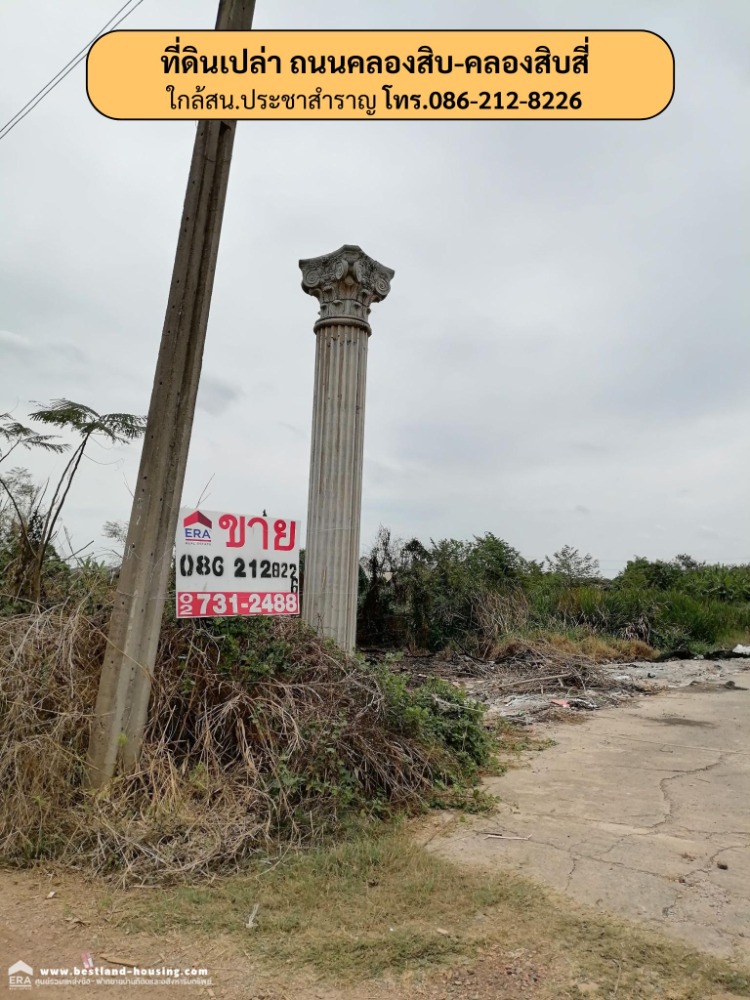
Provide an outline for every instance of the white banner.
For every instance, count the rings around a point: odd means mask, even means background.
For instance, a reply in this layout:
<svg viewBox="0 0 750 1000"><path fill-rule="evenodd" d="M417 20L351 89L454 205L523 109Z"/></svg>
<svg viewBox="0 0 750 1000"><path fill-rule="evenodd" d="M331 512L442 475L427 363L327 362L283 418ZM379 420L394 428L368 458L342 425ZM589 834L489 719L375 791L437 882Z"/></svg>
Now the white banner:
<svg viewBox="0 0 750 1000"><path fill-rule="evenodd" d="M259 615L299 615L299 545L300 523L291 519L181 508L176 539L176 618Z"/></svg>

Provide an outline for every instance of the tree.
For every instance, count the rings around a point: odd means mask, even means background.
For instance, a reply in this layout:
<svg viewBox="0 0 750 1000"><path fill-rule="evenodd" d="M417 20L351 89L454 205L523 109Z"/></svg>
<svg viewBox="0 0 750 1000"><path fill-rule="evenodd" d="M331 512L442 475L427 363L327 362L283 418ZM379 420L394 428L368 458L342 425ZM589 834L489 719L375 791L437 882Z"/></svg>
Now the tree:
<svg viewBox="0 0 750 1000"><path fill-rule="evenodd" d="M600 576L598 561L589 554L583 555L575 548L566 544L562 549L553 554L552 558L546 557L545 562L548 567L547 571L565 578L568 583L581 583Z"/></svg>
<svg viewBox="0 0 750 1000"><path fill-rule="evenodd" d="M360 643L382 645L393 640L393 620L396 604L396 583L395 576L403 562L400 543L392 539L390 531L381 525L369 554L360 560L358 595L358 619L357 632Z"/></svg>
<svg viewBox="0 0 750 1000"><path fill-rule="evenodd" d="M518 586L527 570L526 562L517 550L503 540L488 532L483 536L475 538L467 557L467 565L474 581L488 589L497 590L513 589Z"/></svg>
<svg viewBox="0 0 750 1000"><path fill-rule="evenodd" d="M118 548L109 550L115 558L118 565L122 562L127 539L128 526L128 522L120 520L115 521L106 521L103 527L103 534L117 544Z"/></svg>
<svg viewBox="0 0 750 1000"><path fill-rule="evenodd" d="M681 554L676 556L673 562L678 568L685 572L699 569L705 567L705 563L700 562L696 560L688 554Z"/></svg>
<svg viewBox="0 0 750 1000"><path fill-rule="evenodd" d="M45 451L56 453L63 453L70 446L56 442L57 435L48 435L39 433L14 420L10 413L2 413L0 417L0 444L2 448L0 452L0 463L6 461L10 454L19 447L27 449L38 448Z"/></svg>
<svg viewBox="0 0 750 1000"><path fill-rule="evenodd" d="M146 424L146 418L125 413L99 414L90 407L64 399L57 399L29 414L30 419L45 425L76 433L80 438L58 480L49 502L44 503L49 483L35 493L30 505L23 506L23 495L19 493L17 476L0 474L0 487L14 512L22 540L21 572L17 582L16 597L26 598L38 604L41 600L43 568L65 503L89 442L94 437L101 437L113 443L126 443L142 435ZM0 456L1 463L17 448L37 449L60 454L71 447L57 442L58 436L38 432L12 420L8 413L0 416L0 439L8 444Z"/></svg>

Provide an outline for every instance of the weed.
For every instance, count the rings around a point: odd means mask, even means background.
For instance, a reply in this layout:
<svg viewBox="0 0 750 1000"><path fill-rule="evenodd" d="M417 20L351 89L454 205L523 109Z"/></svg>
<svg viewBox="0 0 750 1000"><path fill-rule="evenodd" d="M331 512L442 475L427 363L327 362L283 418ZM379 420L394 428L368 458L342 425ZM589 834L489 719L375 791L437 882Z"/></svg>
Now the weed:
<svg viewBox="0 0 750 1000"><path fill-rule="evenodd" d="M560 987L555 997L581 997L575 984L585 981L611 985L595 995L610 998L618 979L620 996L635 1000L667 995L678 1000L702 1000L723 988L739 996L750 997L750 976L727 962L702 955L655 933L583 908L509 872L488 873L457 866L415 845L408 824L376 824L353 831L346 843L304 851L292 851L273 866L254 861L243 873L215 881L210 888L175 887L157 895L132 893L121 898L116 921L131 933L144 930L161 935L198 926L211 939L223 934L246 949L246 932L239 917L259 906L253 941L253 957L268 969L310 970L328 982L351 983L380 976L429 971L455 962L472 963L481 949L503 967L506 956L519 948L557 970L553 977Z"/></svg>
<svg viewBox="0 0 750 1000"><path fill-rule="evenodd" d="M165 618L139 772L115 779L102 794L86 793L82 787L87 743L105 640L106 609L97 618L66 607L0 620L0 851L8 862L57 857L123 879L165 882L171 878L197 878L232 869L275 842L314 844L343 830L351 817L380 817L418 809L443 794L473 810L482 800L471 791L491 753L491 738L484 729L481 710L450 685L439 682L411 690L385 668L374 668L321 640L297 619L173 623Z"/></svg>

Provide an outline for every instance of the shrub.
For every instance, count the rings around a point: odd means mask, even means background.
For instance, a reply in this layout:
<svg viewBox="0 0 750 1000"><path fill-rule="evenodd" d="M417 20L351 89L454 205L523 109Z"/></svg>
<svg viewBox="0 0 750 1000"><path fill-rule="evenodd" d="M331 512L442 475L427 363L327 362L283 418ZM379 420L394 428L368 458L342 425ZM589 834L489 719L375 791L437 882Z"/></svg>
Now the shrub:
<svg viewBox="0 0 750 1000"><path fill-rule="evenodd" d="M536 563L524 560L513 547L490 532L469 542L447 539L426 546L415 539L403 546L394 542L386 529L381 529L377 553L374 549L371 564L383 571L372 575L367 596L360 606L359 635L388 649L402 644L434 652L453 649L487 657L509 637L537 632L582 629L621 641L668 647L721 642L722 637L745 635L750 627L750 566L707 566L683 554L670 561L634 558L612 582L599 578L596 560L567 545L546 560L548 572Z"/></svg>
<svg viewBox="0 0 750 1000"><path fill-rule="evenodd" d="M381 678L388 701L392 724L396 730L429 744L434 743L448 749L458 765L456 777L460 780L462 775L475 773L476 769L490 763L493 740L483 726L483 707L468 699L464 692L443 680L436 678L410 690L403 677L383 671Z"/></svg>
<svg viewBox="0 0 750 1000"><path fill-rule="evenodd" d="M97 871L114 873L124 881L206 876L237 867L246 857L277 842L313 842L334 833L353 816L375 817L394 810L420 808L433 799L435 785L459 791L471 785L489 750L480 710L447 685L409 691L385 670L370 667L319 638L297 619L232 619L177 623L165 617L139 771L117 779L98 795L82 789L88 735L96 697L108 607L93 616L78 608L65 607L0 620L0 852L6 861L22 862L41 857L55 858Z"/></svg>

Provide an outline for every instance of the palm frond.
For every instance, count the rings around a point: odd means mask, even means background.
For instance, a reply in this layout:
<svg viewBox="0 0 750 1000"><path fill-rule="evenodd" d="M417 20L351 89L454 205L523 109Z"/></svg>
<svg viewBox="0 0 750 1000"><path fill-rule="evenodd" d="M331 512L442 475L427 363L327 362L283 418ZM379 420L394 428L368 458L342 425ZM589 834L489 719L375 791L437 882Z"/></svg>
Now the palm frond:
<svg viewBox="0 0 750 1000"><path fill-rule="evenodd" d="M95 423L99 418L99 414L89 406L64 399L56 399L44 407L37 403L38 409L29 414L30 418L39 422L63 428L69 428L85 432L88 424Z"/></svg>
<svg viewBox="0 0 750 1000"><path fill-rule="evenodd" d="M112 413L101 416L98 422L97 431L105 434L118 441L126 441L136 439L144 433L146 426L146 417L125 413Z"/></svg>
<svg viewBox="0 0 750 1000"><path fill-rule="evenodd" d="M0 414L0 438L12 443L12 447L23 447L28 449L34 447L50 452L62 453L70 446L56 442L56 435L41 434L34 430L12 419L10 413Z"/></svg>
<svg viewBox="0 0 750 1000"><path fill-rule="evenodd" d="M127 413L100 414L91 407L65 399L55 399L47 407L41 407L30 414L31 419L50 425L73 430L86 437L96 434L102 434L113 442L122 443L132 440L142 435L145 430L147 418Z"/></svg>

